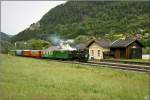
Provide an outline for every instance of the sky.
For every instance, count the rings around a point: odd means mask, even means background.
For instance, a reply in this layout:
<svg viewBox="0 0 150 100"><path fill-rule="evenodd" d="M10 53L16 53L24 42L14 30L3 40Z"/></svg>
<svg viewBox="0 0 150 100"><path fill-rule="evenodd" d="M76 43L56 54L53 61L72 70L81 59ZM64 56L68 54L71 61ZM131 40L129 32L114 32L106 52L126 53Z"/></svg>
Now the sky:
<svg viewBox="0 0 150 100"><path fill-rule="evenodd" d="M7 33L7 34L11 35L15 35L20 32L29 27L31 24L36 22L40 20L44 14L45 14L51 9L61 4L67 2L65 1L1 1L1 32Z"/></svg>

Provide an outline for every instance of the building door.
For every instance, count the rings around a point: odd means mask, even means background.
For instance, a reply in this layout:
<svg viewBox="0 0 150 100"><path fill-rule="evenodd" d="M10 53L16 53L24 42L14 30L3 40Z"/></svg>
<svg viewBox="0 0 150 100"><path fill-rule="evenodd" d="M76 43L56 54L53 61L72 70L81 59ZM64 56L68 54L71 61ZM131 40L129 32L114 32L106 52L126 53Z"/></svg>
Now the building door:
<svg viewBox="0 0 150 100"><path fill-rule="evenodd" d="M142 49L138 48L132 48L131 53L131 58L142 58Z"/></svg>
<svg viewBox="0 0 150 100"><path fill-rule="evenodd" d="M120 58L124 59L125 57L126 59L126 49L122 48L121 50L120 48Z"/></svg>

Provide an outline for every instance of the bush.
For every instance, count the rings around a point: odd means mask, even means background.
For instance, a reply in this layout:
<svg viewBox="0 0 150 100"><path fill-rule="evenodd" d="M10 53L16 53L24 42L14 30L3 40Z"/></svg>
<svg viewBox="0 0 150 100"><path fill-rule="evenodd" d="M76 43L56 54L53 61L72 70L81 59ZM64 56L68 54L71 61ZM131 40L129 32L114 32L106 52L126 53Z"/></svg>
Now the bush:
<svg viewBox="0 0 150 100"><path fill-rule="evenodd" d="M142 53L145 54L150 54L150 47L146 47L142 49Z"/></svg>
<svg viewBox="0 0 150 100"><path fill-rule="evenodd" d="M13 47L11 43L7 41L4 41L0 40L0 52L3 53L8 53L9 51L9 50L13 49Z"/></svg>

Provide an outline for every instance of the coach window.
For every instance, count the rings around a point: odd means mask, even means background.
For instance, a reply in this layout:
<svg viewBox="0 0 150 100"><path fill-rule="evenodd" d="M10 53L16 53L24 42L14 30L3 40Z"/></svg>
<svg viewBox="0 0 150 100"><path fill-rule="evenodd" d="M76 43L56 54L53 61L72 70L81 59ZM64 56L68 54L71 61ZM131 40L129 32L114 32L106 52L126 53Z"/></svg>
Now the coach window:
<svg viewBox="0 0 150 100"><path fill-rule="evenodd" d="M100 56L100 50L98 50L98 56Z"/></svg>

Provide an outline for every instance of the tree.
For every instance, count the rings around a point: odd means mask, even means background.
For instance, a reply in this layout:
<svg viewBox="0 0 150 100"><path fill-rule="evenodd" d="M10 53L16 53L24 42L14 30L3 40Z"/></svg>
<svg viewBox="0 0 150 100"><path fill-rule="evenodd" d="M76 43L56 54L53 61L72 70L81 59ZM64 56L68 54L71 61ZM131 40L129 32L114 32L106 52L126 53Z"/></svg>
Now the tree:
<svg viewBox="0 0 150 100"><path fill-rule="evenodd" d="M33 39L26 42L30 45L30 49L37 50L45 49L49 47L51 45L50 42L43 40L38 39L36 40L37 39Z"/></svg>
<svg viewBox="0 0 150 100"><path fill-rule="evenodd" d="M14 49L13 46L10 42L6 41L4 41L0 40L0 52L3 53L8 53L10 49L11 50Z"/></svg>
<svg viewBox="0 0 150 100"><path fill-rule="evenodd" d="M75 38L75 43L83 43L87 42L90 38L90 37L83 35L79 35L79 36Z"/></svg>

